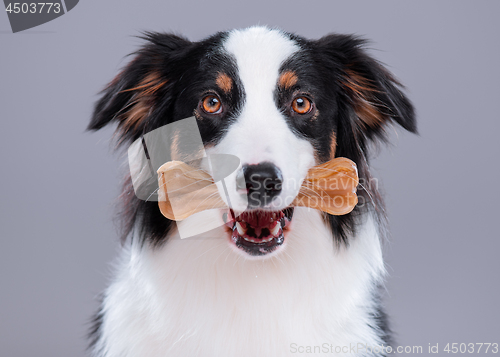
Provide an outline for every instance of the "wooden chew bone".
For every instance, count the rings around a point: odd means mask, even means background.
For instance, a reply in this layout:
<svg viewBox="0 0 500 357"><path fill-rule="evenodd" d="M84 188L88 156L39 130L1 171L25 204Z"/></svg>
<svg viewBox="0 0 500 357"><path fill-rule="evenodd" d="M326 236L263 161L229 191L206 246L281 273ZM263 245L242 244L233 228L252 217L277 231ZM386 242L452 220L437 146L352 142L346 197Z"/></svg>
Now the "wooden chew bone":
<svg viewBox="0 0 500 357"><path fill-rule="evenodd" d="M159 207L162 214L169 219L178 221L186 218L198 212L210 209L219 208L227 208L227 206L221 198L211 175L203 170L195 168L180 161L170 161L161 166L158 170L159 188L158 194L159 200Z"/></svg>
<svg viewBox="0 0 500 357"><path fill-rule="evenodd" d="M293 201L292 206L302 206L317 209L333 215L343 215L352 211L358 201L356 193L358 182L357 168L354 162L346 158L340 157L314 167L309 170L307 176L302 184L297 198Z"/></svg>
<svg viewBox="0 0 500 357"><path fill-rule="evenodd" d="M158 170L159 188L159 208L163 215L169 219L179 221L201 211L217 208L228 208L220 196L213 179L206 171L198 169L179 161L170 161L161 166ZM323 164L311 168L301 187L298 195L291 206L302 206L317 209L333 215L342 215L351 212L357 202L356 188L358 184L358 178L356 164L347 158L336 158Z"/></svg>

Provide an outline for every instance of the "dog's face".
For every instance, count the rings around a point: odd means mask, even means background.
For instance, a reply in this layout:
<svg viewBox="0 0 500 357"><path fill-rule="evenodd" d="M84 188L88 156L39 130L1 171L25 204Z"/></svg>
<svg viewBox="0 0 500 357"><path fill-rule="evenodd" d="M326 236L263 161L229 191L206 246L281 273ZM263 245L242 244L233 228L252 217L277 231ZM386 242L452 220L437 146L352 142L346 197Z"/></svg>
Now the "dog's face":
<svg viewBox="0 0 500 357"><path fill-rule="evenodd" d="M237 32L229 36L222 47L222 51L231 63L231 67L227 72L222 68L215 69L216 75L212 90L217 102L221 104L217 115L226 127L222 129L225 133L209 152L233 154L241 160L242 171L251 172L246 174L247 187L238 188L236 177L238 173L226 180L230 202L236 211L246 211L248 199L251 206L274 211L282 210L289 206L298 193L301 183L310 167L314 166L316 162L314 144L305 134L316 126L319 112L314 101L318 93L305 77L299 82L298 66L285 62L301 49L293 41L276 31L268 31L264 29L254 29L251 31ZM211 115L204 108L204 98L196 110L196 115L202 122L211 120ZM249 191L255 186L255 190L248 196Z"/></svg>
<svg viewBox="0 0 500 357"><path fill-rule="evenodd" d="M184 118L195 115L207 154L230 154L239 158L241 166L225 180L228 200L232 209L226 219L229 242L243 255L266 256L282 247L293 216L293 209L288 208L297 195L309 168L338 156L345 156L358 163L361 177L368 174L366 155L368 140L383 136L383 127L392 120L411 131L415 130L412 107L390 74L360 48L363 42L350 36L331 35L316 41L310 41L276 30L258 27L218 34L203 41L194 43L172 35L149 34L148 43L108 87L97 106L89 128L98 129L114 120L118 122L118 131L122 142L133 141L149 131ZM141 223L151 228L143 232L153 236L159 232L165 234L169 225L158 221L167 219L158 215L151 206L129 202L134 220L140 215L150 215ZM331 228L345 229L349 227L348 217L338 220L330 217ZM361 187L361 195L374 196Z"/></svg>

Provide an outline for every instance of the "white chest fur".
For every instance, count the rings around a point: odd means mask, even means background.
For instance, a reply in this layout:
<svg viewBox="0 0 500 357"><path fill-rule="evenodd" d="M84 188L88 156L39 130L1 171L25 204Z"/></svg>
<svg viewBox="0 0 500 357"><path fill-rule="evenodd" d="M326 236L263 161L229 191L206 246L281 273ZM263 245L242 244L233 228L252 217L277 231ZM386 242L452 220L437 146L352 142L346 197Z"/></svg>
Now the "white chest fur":
<svg viewBox="0 0 500 357"><path fill-rule="evenodd" d="M103 308L104 315L100 339L96 346L106 357L223 356L282 356L297 355L297 347L320 345L345 346L362 343L374 346L381 344L370 325L374 303L371 297L384 272L380 242L373 220L369 217L347 248L334 247L331 232L323 222L319 212L303 208L296 208L291 231L286 239L286 247L281 253L266 260L248 260L231 250L224 234L220 233L220 238L196 238L180 239L174 235L163 247L154 249L134 244L123 251L115 281L106 292Z"/></svg>

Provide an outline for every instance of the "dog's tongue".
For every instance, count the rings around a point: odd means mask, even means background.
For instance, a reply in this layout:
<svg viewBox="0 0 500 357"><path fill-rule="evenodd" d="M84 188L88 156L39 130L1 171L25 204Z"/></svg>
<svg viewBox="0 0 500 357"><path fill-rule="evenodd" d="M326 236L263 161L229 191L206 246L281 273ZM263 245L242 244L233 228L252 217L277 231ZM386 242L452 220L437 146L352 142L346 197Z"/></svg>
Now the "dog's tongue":
<svg viewBox="0 0 500 357"><path fill-rule="evenodd" d="M281 220L284 216L283 211L275 212L260 211L256 212L244 212L235 220L239 221L243 221L255 228L262 228L270 226L273 222Z"/></svg>

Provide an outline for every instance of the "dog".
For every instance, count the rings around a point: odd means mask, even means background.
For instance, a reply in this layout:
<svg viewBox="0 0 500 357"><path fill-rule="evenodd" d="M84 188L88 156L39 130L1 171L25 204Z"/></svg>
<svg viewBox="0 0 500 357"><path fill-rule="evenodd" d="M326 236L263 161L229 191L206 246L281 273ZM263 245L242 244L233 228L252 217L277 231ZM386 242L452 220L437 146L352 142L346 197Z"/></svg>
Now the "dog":
<svg viewBox="0 0 500 357"><path fill-rule="evenodd" d="M417 132L414 109L402 86L389 71L365 51L366 41L354 35L331 34L317 40L311 40L273 28L259 26L218 33L197 43L173 34L145 33L145 45L103 91L88 128L95 130L115 123L117 143L126 147L153 130L188 117L195 117L206 155L232 155L240 159L238 169L225 178L227 199L231 202L231 214L239 213L239 218L230 220L219 210L206 211L185 220L182 224L202 226L208 222L219 222L218 227L189 239L181 239L175 222L164 217L155 203L136 197L131 176L126 177L122 192L123 246L113 282L105 292L91 332L91 347L94 357L218 356L255 356L324 355L382 356L392 342L388 322L380 301L380 290L385 274L381 243L386 234L384 206L369 169L369 155L375 142L386 140L386 128L396 124L411 132ZM356 163L359 177L358 204L349 214L336 216L305 207L290 206L310 168L337 157L345 157ZM263 184L256 188L248 178Z"/></svg>

